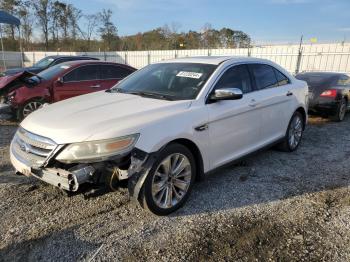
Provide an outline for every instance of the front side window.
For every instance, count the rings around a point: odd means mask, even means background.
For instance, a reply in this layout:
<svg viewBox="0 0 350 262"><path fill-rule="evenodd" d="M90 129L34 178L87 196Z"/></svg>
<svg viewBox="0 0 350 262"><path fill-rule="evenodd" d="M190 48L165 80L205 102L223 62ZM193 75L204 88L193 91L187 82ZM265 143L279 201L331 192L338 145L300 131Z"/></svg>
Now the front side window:
<svg viewBox="0 0 350 262"><path fill-rule="evenodd" d="M95 80L99 79L99 69L97 65L85 65L87 66L82 66L73 70L64 76L63 81L64 79L64 82L86 81L91 80Z"/></svg>
<svg viewBox="0 0 350 262"><path fill-rule="evenodd" d="M132 73L132 71L124 67L119 66L107 65L101 65L101 79L120 79L124 78L130 74Z"/></svg>
<svg viewBox="0 0 350 262"><path fill-rule="evenodd" d="M114 92L130 93L142 96L150 96L158 99L181 100L186 100L195 99L202 88L217 66L218 65L195 63L160 63L147 66L144 68L136 72L129 77L119 83L110 90Z"/></svg>
<svg viewBox="0 0 350 262"><path fill-rule="evenodd" d="M268 65L260 64L252 64L254 65L250 65L251 71L256 83L256 88L259 90L270 88L278 86L278 83L273 67L272 67Z"/></svg>
<svg viewBox="0 0 350 262"><path fill-rule="evenodd" d="M225 73L224 73L218 82L215 87L215 89L226 88L236 88L241 89L243 93L247 93L252 91L251 84L250 76L246 65L240 65L229 68Z"/></svg>

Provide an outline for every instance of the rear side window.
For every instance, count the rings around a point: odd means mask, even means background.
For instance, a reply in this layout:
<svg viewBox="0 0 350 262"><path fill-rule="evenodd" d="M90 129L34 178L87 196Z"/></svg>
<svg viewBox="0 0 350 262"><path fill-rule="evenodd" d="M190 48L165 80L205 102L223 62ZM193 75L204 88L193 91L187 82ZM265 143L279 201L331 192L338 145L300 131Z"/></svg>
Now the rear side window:
<svg viewBox="0 0 350 262"><path fill-rule="evenodd" d="M275 73L277 80L279 86L286 85L290 83L290 80L282 73L276 69L274 68Z"/></svg>
<svg viewBox="0 0 350 262"><path fill-rule="evenodd" d="M230 68L224 73L218 82L215 87L215 89L226 88L237 88L241 89L243 93L248 93L252 91L250 76L246 65L239 65Z"/></svg>
<svg viewBox="0 0 350 262"><path fill-rule="evenodd" d="M268 88L270 88L278 86L278 82L274 71L274 68L268 65L260 64L251 64L253 65L249 65L251 69L252 74L255 80L256 86L257 89L260 90Z"/></svg>
<svg viewBox="0 0 350 262"><path fill-rule="evenodd" d="M97 65L85 65L87 66L82 66L78 68L75 69L66 75L63 77L64 82L82 81L95 80L99 79L99 69Z"/></svg>
<svg viewBox="0 0 350 262"><path fill-rule="evenodd" d="M101 79L120 79L124 78L130 74L132 73L132 71L126 68L120 66L106 65L101 65Z"/></svg>

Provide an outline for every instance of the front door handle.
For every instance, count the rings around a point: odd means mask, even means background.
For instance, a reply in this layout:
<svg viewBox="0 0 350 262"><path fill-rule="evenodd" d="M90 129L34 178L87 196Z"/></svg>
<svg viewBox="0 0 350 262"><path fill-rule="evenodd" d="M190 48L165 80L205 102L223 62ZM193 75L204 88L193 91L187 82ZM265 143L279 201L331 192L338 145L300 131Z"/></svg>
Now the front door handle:
<svg viewBox="0 0 350 262"><path fill-rule="evenodd" d="M93 85L89 87L91 88L100 88L102 86L98 84L97 85Z"/></svg>
<svg viewBox="0 0 350 262"><path fill-rule="evenodd" d="M256 107L258 104L255 99L252 99L249 104L250 107Z"/></svg>
<svg viewBox="0 0 350 262"><path fill-rule="evenodd" d="M287 96L292 96L294 94L290 91L288 91L286 95Z"/></svg>

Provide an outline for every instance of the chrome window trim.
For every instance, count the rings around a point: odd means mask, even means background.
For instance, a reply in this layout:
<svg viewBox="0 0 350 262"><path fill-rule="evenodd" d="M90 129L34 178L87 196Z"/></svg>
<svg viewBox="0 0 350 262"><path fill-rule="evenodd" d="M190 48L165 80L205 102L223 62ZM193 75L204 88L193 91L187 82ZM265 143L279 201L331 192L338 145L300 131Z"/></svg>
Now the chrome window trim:
<svg viewBox="0 0 350 262"><path fill-rule="evenodd" d="M209 96L213 90L220 79L227 70L235 66L242 65L246 65L259 64L271 66L273 68L279 71L280 72L277 68L267 63L256 61L247 61L245 62L239 62L228 65L222 69L220 74L218 75L209 89L205 97L204 102L207 103ZM244 94L250 94L252 93L266 90L267 88L263 89L257 90L256 89L252 89L252 91ZM280 85L282 86L286 86L292 84L292 82L290 78L286 76L286 77L289 81L290 82L286 85ZM255 76L251 76L252 79ZM281 72L284 76L285 74ZM278 87L280 86L275 86Z"/></svg>

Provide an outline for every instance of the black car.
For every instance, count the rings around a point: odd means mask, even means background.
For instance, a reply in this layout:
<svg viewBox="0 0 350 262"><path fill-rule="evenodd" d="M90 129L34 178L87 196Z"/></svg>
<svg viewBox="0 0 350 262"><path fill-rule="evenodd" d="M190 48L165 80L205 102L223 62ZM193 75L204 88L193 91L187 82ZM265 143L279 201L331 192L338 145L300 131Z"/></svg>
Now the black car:
<svg viewBox="0 0 350 262"><path fill-rule="evenodd" d="M4 76L18 74L16 73L27 71L36 74L52 66L62 63L70 61L81 60L99 60L99 59L91 57L85 56L67 56L58 55L54 56L48 56L40 60L31 67L17 68L9 69L1 74Z"/></svg>
<svg viewBox="0 0 350 262"><path fill-rule="evenodd" d="M350 77L347 75L342 73L320 72L307 72L296 75L296 78L307 82L309 87L309 113L329 117L336 121L342 121L350 105L349 101L350 91Z"/></svg>

